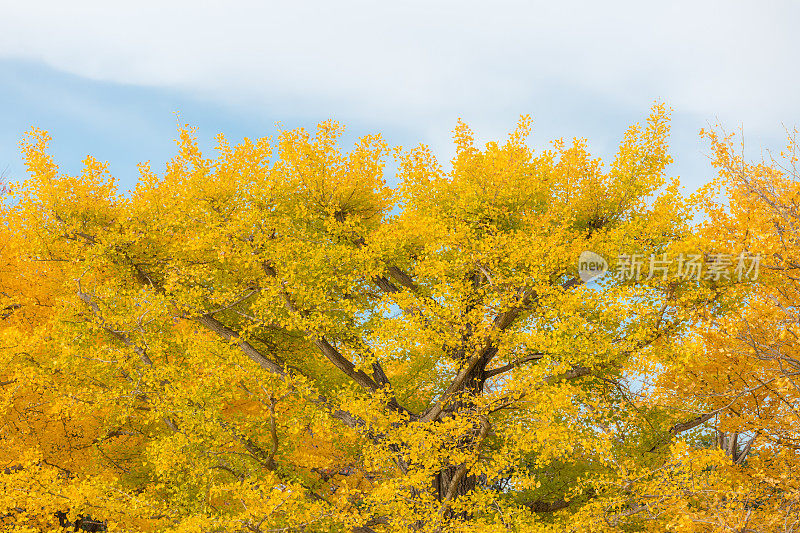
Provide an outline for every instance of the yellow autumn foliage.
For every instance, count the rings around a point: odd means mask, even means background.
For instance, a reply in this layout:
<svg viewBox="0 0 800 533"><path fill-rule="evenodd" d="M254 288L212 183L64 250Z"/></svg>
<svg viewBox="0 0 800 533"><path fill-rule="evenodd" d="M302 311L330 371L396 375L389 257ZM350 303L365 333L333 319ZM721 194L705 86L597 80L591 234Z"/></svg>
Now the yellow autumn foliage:
<svg viewBox="0 0 800 533"><path fill-rule="evenodd" d="M363 137L348 151L339 146L344 127L333 121L235 145L219 135L214 153L202 153L193 128L179 130L177 154L160 174L143 163L136 187L121 192L107 165L88 157L77 177L62 173L48 152L48 134L33 129L22 144L29 177L5 191L0 214L0 521L7 531L101 530L134 532L401 531L495 532L624 531L790 531L798 525L797 314L797 174L779 165L750 165L733 154L725 138L710 136L721 176L690 199L667 174L669 117L664 105L656 105L644 124L631 126L608 164L590 154L586 140L556 140L543 152L527 146L533 122L525 116L505 141L478 146L465 123L455 128L456 155L449 164L439 163L428 147L393 148L378 136ZM750 280L646 274L656 257L761 252L763 276ZM578 257L588 250L608 259L644 257L640 279L615 273L587 283L578 272ZM698 208L707 214L695 225Z"/></svg>

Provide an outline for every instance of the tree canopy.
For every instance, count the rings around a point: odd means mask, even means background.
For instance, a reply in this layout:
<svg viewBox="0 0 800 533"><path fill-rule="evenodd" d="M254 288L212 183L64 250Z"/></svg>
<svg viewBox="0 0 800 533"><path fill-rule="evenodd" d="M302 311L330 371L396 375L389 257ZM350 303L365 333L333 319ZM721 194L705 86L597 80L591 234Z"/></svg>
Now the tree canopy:
<svg viewBox="0 0 800 533"><path fill-rule="evenodd" d="M202 153L193 128L179 129L177 154L160 174L143 164L135 188L121 192L107 165L89 157L76 177L62 172L48 151L48 133L33 129L21 144L29 176L4 190L0 218L0 521L9 532L76 530L203 532L335 531L384 532L796 531L800 524L800 396L799 381L800 221L796 142L777 158L752 164L736 151L735 137L706 132L719 176L690 197L668 175L669 112L657 104L644 124L630 127L611 162L590 155L586 140L557 140L539 152L527 145L532 122L525 116L505 141L476 146L472 131L460 122L454 132L456 156L444 166L425 145L408 150L389 146L380 136L365 136L347 151L339 143L344 128L334 121L234 145L219 135L213 156ZM616 264L595 280L582 277L578 258L587 250ZM687 271L690 256L703 271Z"/></svg>

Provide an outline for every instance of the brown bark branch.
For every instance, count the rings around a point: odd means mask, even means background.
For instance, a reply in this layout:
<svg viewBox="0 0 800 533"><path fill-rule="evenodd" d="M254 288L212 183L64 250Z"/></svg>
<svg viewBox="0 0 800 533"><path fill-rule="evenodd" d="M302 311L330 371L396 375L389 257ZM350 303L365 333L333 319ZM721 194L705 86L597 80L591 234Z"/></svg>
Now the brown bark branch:
<svg viewBox="0 0 800 533"><path fill-rule="evenodd" d="M286 381L291 373L280 363L276 363L264 355L250 343L240 338L240 334L209 315L203 315L194 319L195 320L227 341L237 345L245 355L264 369L279 377L282 381ZM349 427L354 428L361 426L363 422L345 410L335 409L324 395L318 395L314 398L308 398L311 402L322 407L333 417L343 422Z"/></svg>
<svg viewBox="0 0 800 533"><path fill-rule="evenodd" d="M372 378L361 370L356 370L355 365L340 353L325 337L306 330L304 332L312 341L327 359L343 373L363 388L375 392L379 391L385 386L390 386L390 382L378 361L373 363L373 373L377 379ZM291 313L301 317L305 317L305 313L298 308L281 282L282 287L280 292L285 306ZM267 275L273 278L277 278L277 271L269 264L262 261L262 268ZM407 410L400 406L396 398L392 397L388 404L392 409L410 414Z"/></svg>
<svg viewBox="0 0 800 533"><path fill-rule="evenodd" d="M440 508L438 521L439 525L437 530L441 532L441 524L449 508L457 490L458 486L468 470L467 462L460 465L450 482ZM491 425L485 415L480 422L480 430L475 443L475 454L477 455L483 442L488 434Z"/></svg>
<svg viewBox="0 0 800 533"><path fill-rule="evenodd" d="M525 356L515 361L490 370L485 371L484 376L485 380L513 369L527 362L540 359L544 357L545 353L533 353Z"/></svg>
<svg viewBox="0 0 800 533"><path fill-rule="evenodd" d="M99 307L91 295L83 291L79 280L77 293L80 299L86 303L91 309L99 321L102 328L107 332L127 346L131 348L140 358L143 363L148 366L154 365L144 349L134 343L123 333L111 327L105 320Z"/></svg>
<svg viewBox="0 0 800 533"><path fill-rule="evenodd" d="M287 373L282 364L274 361L265 356L249 342L241 338L240 334L222 323L211 315L206 314L195 318L193 320L227 341L238 346L245 355L264 369L284 379Z"/></svg>

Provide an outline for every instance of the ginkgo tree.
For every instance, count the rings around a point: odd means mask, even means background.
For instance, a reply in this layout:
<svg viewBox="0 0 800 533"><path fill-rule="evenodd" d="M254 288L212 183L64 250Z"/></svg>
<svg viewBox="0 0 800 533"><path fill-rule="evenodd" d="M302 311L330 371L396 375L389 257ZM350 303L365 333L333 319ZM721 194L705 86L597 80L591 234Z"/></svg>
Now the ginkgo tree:
<svg viewBox="0 0 800 533"><path fill-rule="evenodd" d="M710 141L713 163L719 175L694 195L705 216L694 239L707 255L719 250L758 251L760 260L752 283L737 284L738 276L719 281L727 298L736 304L699 314L696 327L683 342L681 351L655 379L657 393L650 399L697 417L675 426L675 430L697 432L693 439L678 443L658 471L640 470L641 479L631 486L630 495L649 501L645 513L659 515L676 530L794 532L800 527L800 455L800 356L798 352L799 316L800 218L797 207L800 184L797 162L800 155L796 131L790 135L785 151L753 163L744 156L744 146L721 128L703 134Z"/></svg>
<svg viewBox="0 0 800 533"><path fill-rule="evenodd" d="M456 156L444 167L424 145L410 150L389 147L379 136L364 136L348 151L338 145L344 128L332 121L321 123L313 135L301 128L233 146L220 135L214 155L202 154L193 128L180 128L177 154L160 175L143 163L134 189L119 191L107 165L89 157L77 177L62 173L48 151L48 134L32 129L22 146L29 178L12 186L0 211L0 391L0 516L9 531L57 530L65 525L84 530L197 532L266 531L578 531L660 529L672 519L640 512L659 476L684 476L674 465L683 445L703 450L699 443L674 438L712 419L676 409L672 385L692 374L671 377L690 348L713 342L707 321L738 309L748 289L737 284L662 276L608 276L584 284L576 260L586 250L611 259L625 253L651 258L698 247L691 202L667 176L669 119L664 105L656 105L645 124L628 129L612 162L604 163L590 154L585 140L557 141L538 153L527 145L532 122L524 116L506 141L477 147L466 124L455 128ZM690 383L682 387L693 410L722 407L701 403L702 393ZM397 175L383 173L393 157Z"/></svg>

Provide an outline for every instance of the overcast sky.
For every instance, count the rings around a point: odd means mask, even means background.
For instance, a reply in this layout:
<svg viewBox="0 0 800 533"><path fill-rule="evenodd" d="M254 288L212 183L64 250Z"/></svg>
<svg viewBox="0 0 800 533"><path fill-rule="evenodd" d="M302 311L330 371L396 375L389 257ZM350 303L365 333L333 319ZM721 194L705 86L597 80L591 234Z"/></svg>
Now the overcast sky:
<svg viewBox="0 0 800 533"><path fill-rule="evenodd" d="M0 0L0 167L21 174L17 144L23 131L34 124L52 131L54 151L65 170L74 171L87 152L108 161L127 187L133 182L136 161L151 160L158 168L171 153L177 117L198 126L205 140L222 130L232 138L273 134L277 120L287 127L312 124L333 116L348 125L351 136L380 131L395 144L429 143L444 160L451 156L450 133L458 117L463 117L484 140L506 136L522 112L534 116L534 144L540 146L554 137L586 137L599 155L609 155L629 123L644 119L654 100L663 100L674 109L673 170L691 189L709 178L705 144L696 137L699 129L718 119L730 129L743 125L748 146L757 153L759 146L780 147L784 127L800 123L800 63L800 1L553 1L353 1L215 2L151 1L121 2Z"/></svg>

